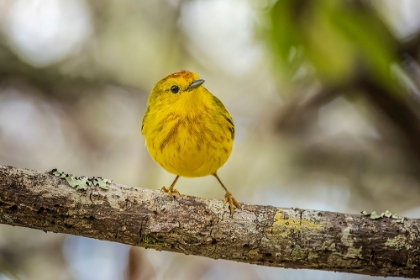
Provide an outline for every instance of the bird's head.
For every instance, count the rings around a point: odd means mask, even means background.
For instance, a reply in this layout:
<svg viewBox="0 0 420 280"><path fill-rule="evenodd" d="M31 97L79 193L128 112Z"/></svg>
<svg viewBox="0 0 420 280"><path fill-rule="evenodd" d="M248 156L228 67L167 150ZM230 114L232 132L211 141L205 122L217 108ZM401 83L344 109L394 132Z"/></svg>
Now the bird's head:
<svg viewBox="0 0 420 280"><path fill-rule="evenodd" d="M153 101L164 100L169 103L173 103L180 99L190 98L191 94L198 93L202 87L201 86L204 82L204 80L199 78L198 74L184 70L171 74L157 82L152 91L150 97Z"/></svg>

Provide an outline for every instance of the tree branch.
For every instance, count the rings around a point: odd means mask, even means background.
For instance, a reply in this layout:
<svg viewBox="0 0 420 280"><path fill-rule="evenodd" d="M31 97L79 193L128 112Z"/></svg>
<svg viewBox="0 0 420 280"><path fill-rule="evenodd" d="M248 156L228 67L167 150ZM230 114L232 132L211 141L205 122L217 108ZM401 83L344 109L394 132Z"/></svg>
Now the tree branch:
<svg viewBox="0 0 420 280"><path fill-rule="evenodd" d="M420 277L420 219L406 219L401 223L389 218L374 220L364 216L300 209L284 209L275 207L243 204L241 209L236 210L233 218L230 218L228 209L219 200L198 198L184 195L173 200L159 191L114 184L107 190L92 188L85 192L76 191L69 186L66 181L51 175L29 170L0 165L0 223L62 233L77 235L155 249L209 257L215 259L223 259L261 265L294 268L319 269L382 276Z"/></svg>

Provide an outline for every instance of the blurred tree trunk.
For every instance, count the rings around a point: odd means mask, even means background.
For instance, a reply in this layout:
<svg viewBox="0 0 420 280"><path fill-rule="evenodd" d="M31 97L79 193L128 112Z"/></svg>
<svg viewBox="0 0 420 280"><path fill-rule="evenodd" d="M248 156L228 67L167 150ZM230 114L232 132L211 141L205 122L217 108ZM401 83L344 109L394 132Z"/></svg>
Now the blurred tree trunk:
<svg viewBox="0 0 420 280"><path fill-rule="evenodd" d="M374 220L362 215L355 215L300 209L285 209L269 206L249 205L245 204L230 217L227 207L223 206L221 201L185 196L176 197L174 201L159 191L114 184L107 190L92 188L85 192L79 192L69 187L66 181L51 175L34 171L6 166L0 166L0 223L49 231L83 236L148 248L236 261L259 265L292 268L318 269L381 276L397 276L411 278L420 277L420 220L408 219L401 221L390 218L385 218Z"/></svg>

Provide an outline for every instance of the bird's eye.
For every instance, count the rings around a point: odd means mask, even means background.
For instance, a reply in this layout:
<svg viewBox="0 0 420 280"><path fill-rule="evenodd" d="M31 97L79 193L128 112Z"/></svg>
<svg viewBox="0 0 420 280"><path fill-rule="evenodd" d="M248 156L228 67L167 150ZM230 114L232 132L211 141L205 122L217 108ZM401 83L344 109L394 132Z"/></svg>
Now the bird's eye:
<svg viewBox="0 0 420 280"><path fill-rule="evenodd" d="M172 94L173 92L174 94L179 92L179 87L175 85L173 86L172 86L170 90L171 90Z"/></svg>

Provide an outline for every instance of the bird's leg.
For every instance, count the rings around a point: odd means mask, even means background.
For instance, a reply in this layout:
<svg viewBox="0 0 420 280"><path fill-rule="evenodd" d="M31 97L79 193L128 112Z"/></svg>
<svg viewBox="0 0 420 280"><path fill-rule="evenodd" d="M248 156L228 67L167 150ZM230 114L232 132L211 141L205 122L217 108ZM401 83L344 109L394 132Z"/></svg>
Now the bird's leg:
<svg viewBox="0 0 420 280"><path fill-rule="evenodd" d="M166 193L171 197L173 197L174 194L180 195L180 194L177 189L174 188L175 185L179 177L179 175L177 175L175 179L168 189L164 186L161 188L161 192L162 191Z"/></svg>
<svg viewBox="0 0 420 280"><path fill-rule="evenodd" d="M227 203L229 203L230 214L232 218L233 216L233 215L235 207L240 209L240 205L233 196L227 189L222 182L216 173L214 174L213 174L219 182L225 191L224 205Z"/></svg>

